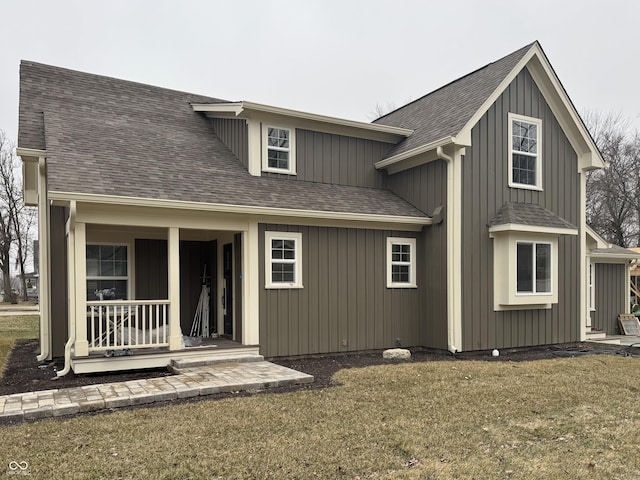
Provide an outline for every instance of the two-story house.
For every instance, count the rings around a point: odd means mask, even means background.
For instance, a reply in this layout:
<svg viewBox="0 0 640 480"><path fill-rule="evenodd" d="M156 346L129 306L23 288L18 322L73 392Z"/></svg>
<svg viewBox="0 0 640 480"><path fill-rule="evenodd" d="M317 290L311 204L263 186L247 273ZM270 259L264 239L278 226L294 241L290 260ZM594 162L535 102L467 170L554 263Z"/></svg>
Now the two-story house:
<svg viewBox="0 0 640 480"><path fill-rule="evenodd" d="M19 154L24 162L25 200L40 210L41 360L61 355L76 373L162 366L174 359L261 354L270 357L382 349L399 345L463 351L540 345L585 340L595 317L604 331L627 306L628 287L621 279L634 255L618 251L616 256L585 224L585 173L604 166L602 158L537 41L370 123L349 120L243 101L232 102L24 61L20 70ZM206 337L194 343L188 336L197 317ZM608 299L597 305L598 284ZM595 283L597 264L606 264Z"/></svg>

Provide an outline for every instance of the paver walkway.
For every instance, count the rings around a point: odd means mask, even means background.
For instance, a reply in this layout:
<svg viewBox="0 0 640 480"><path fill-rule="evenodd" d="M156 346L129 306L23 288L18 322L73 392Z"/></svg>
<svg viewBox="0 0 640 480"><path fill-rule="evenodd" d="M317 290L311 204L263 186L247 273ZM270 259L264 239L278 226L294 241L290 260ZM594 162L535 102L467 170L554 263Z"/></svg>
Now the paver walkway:
<svg viewBox="0 0 640 480"><path fill-rule="evenodd" d="M35 419L60 416L171 400L225 392L245 390L257 390L272 387L293 385L313 382L313 376L266 361L240 363L230 362L181 369L181 373L164 377L130 381L24 393L0 396L0 422L4 423L27 419Z"/></svg>

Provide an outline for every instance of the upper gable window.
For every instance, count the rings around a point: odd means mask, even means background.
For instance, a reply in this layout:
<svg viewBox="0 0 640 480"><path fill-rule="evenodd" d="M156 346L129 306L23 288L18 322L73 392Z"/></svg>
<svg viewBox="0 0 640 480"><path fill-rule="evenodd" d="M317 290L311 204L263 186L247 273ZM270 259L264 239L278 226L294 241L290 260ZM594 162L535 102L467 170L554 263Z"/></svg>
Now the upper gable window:
<svg viewBox="0 0 640 480"><path fill-rule="evenodd" d="M264 129L264 134L263 143L264 147L263 152L263 171L296 175L294 151L295 141L295 129L287 128L266 125Z"/></svg>
<svg viewBox="0 0 640 480"><path fill-rule="evenodd" d="M541 134L542 120L509 113L509 187L542 190Z"/></svg>

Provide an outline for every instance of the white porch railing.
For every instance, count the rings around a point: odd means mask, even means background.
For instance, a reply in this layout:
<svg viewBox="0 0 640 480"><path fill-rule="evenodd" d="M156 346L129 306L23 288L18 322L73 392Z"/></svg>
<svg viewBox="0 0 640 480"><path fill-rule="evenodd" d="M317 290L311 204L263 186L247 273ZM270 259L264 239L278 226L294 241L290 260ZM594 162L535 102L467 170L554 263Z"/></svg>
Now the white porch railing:
<svg viewBox="0 0 640 480"><path fill-rule="evenodd" d="M89 352L157 347L169 347L169 323L168 318L169 300L116 300L114 301L87 301L87 311Z"/></svg>

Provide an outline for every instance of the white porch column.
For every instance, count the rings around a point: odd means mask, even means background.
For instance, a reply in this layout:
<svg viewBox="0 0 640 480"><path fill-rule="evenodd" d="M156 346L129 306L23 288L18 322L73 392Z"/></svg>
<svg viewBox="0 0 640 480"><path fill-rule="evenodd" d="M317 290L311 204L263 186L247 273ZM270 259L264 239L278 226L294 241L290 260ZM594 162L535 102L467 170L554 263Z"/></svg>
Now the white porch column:
<svg viewBox="0 0 640 480"><path fill-rule="evenodd" d="M243 252L242 256L243 262L242 268L243 276L242 294L243 298L243 326L242 330L243 334L242 343L245 345L259 345L259 276L258 272L259 264L258 222L251 222L247 231L243 232Z"/></svg>
<svg viewBox="0 0 640 480"><path fill-rule="evenodd" d="M179 235L179 228L171 226L168 230L168 298L170 303L169 308L169 350L179 350L181 346L180 311L180 280Z"/></svg>
<svg viewBox="0 0 640 480"><path fill-rule="evenodd" d="M86 286L86 223L75 223L75 244L74 248L75 264L75 313L76 327L75 356L88 356L87 324L86 301L87 297Z"/></svg>

